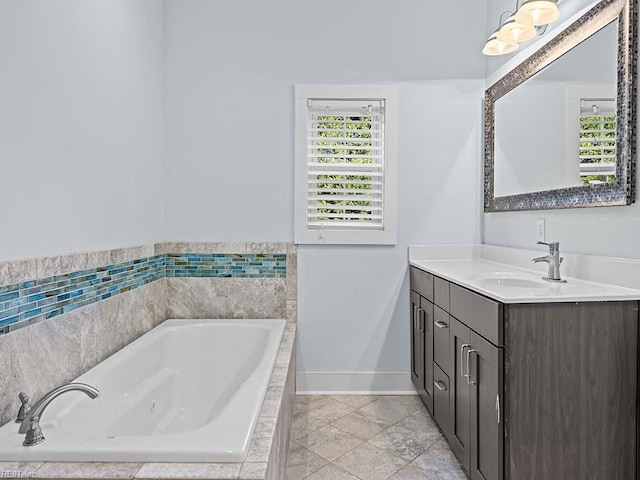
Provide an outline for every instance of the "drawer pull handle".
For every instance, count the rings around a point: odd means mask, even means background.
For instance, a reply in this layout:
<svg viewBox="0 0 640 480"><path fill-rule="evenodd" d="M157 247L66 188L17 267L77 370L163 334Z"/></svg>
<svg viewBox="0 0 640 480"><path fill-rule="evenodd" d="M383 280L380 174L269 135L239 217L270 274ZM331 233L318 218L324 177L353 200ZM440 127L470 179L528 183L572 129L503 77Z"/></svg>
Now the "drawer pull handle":
<svg viewBox="0 0 640 480"><path fill-rule="evenodd" d="M441 381L434 381L434 386L440 391L446 391L446 387L444 383Z"/></svg>
<svg viewBox="0 0 640 480"><path fill-rule="evenodd" d="M462 378L466 378L469 376L464 374L464 355L465 349L471 346L472 345L466 344L462 344L460 350L460 369Z"/></svg>
<svg viewBox="0 0 640 480"><path fill-rule="evenodd" d="M466 376L468 384L473 385L475 385L477 382L473 380L472 379L470 371L470 357L472 353L476 354L477 356L477 350L471 348L467 351L466 357L466 361L467 375Z"/></svg>
<svg viewBox="0 0 640 480"><path fill-rule="evenodd" d="M435 321L434 323L438 328L443 329L448 328L448 326L445 322L439 321Z"/></svg>

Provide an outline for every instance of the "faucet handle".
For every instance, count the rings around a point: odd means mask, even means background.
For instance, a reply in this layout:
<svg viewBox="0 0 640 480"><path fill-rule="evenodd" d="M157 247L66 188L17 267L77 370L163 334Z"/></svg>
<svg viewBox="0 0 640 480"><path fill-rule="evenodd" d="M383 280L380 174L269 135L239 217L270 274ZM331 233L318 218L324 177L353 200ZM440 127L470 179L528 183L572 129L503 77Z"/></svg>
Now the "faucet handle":
<svg viewBox="0 0 640 480"><path fill-rule="evenodd" d="M538 241L537 244L544 245L549 247L549 251L552 253L559 250L559 246L561 244L558 242L551 242L547 243L547 242Z"/></svg>
<svg viewBox="0 0 640 480"><path fill-rule="evenodd" d="M25 392L21 392L17 395L22 404L19 409L16 420L15 419L16 423L21 423L29 412L31 410L31 406L29 402L29 396Z"/></svg>

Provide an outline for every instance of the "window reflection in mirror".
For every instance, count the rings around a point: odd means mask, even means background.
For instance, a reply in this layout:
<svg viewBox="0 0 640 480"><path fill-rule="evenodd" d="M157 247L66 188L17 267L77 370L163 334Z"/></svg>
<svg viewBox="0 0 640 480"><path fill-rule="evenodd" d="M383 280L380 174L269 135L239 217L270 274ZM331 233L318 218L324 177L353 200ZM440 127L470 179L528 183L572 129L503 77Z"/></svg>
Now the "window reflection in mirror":
<svg viewBox="0 0 640 480"><path fill-rule="evenodd" d="M581 43L497 101L495 105L495 197L615 181L616 100L618 24L616 20Z"/></svg>

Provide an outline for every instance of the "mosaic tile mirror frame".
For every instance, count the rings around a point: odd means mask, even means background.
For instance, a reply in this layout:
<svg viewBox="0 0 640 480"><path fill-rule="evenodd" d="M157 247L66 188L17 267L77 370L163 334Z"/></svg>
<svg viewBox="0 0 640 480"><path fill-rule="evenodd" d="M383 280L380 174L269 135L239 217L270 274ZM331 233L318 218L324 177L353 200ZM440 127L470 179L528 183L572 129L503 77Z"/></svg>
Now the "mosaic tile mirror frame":
<svg viewBox="0 0 640 480"><path fill-rule="evenodd" d="M484 106L484 212L491 212L591 207L602 206L629 205L635 202L636 104L637 60L638 49L637 34L637 0L602 0L532 55L486 90ZM495 103L501 98L569 51L617 19L618 21L617 73L617 128L616 151L616 182L579 186L495 197L495 150L496 138Z"/></svg>

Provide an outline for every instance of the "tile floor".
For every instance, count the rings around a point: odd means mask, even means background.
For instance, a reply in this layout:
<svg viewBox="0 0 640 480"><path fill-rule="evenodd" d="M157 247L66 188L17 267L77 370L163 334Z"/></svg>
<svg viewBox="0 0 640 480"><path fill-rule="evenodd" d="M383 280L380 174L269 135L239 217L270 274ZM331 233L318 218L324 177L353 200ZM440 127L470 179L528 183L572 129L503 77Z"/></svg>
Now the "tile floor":
<svg viewBox="0 0 640 480"><path fill-rule="evenodd" d="M297 396L286 480L465 480L466 476L440 433L417 396Z"/></svg>

